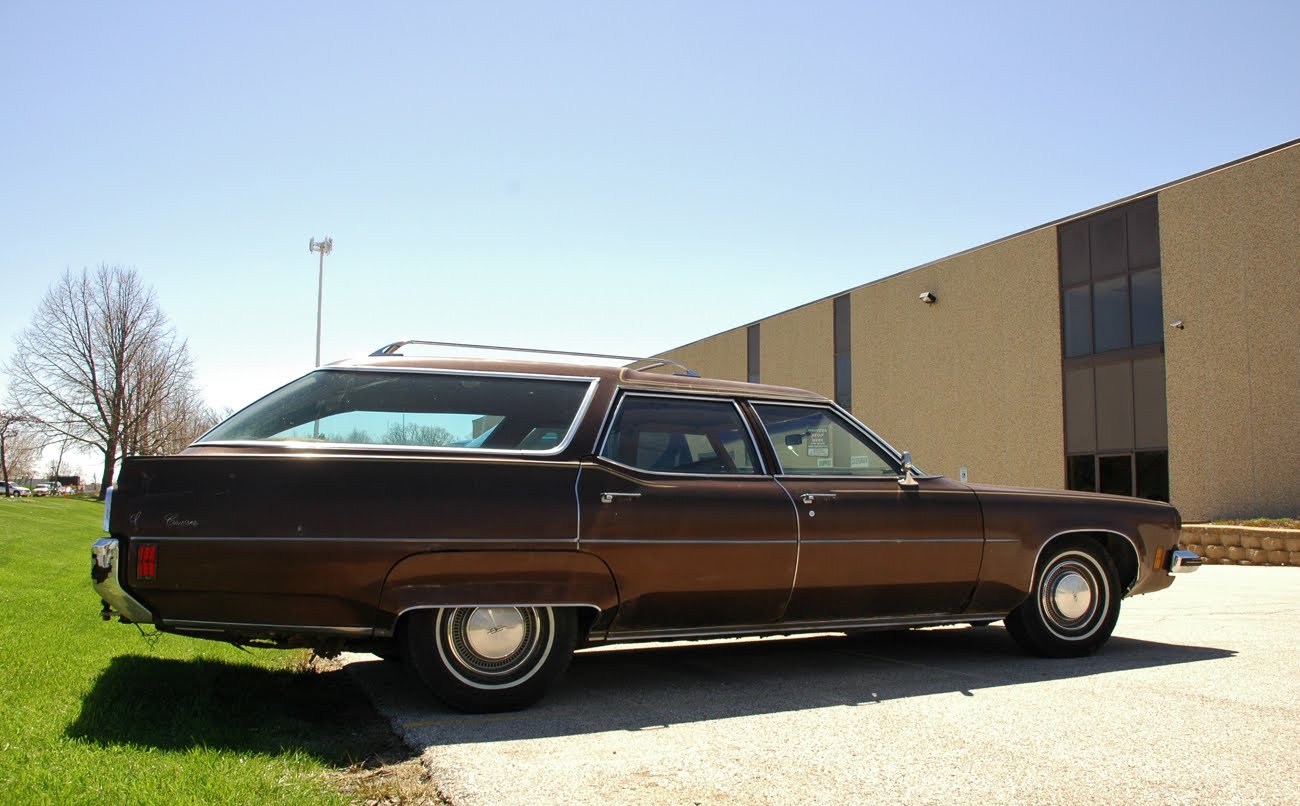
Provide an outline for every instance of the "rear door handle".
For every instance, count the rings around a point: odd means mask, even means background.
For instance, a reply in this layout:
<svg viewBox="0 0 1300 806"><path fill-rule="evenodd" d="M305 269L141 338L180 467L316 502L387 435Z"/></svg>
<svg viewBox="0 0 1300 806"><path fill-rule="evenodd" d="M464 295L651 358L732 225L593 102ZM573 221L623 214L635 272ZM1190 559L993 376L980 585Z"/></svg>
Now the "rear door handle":
<svg viewBox="0 0 1300 806"><path fill-rule="evenodd" d="M601 502L607 504L612 503L617 499L625 499L632 500L641 497L640 493L605 492L604 492L602 492L600 498Z"/></svg>
<svg viewBox="0 0 1300 806"><path fill-rule="evenodd" d="M836 499L836 494L832 493L803 493L801 496L801 501L807 505L813 505L818 499L829 501Z"/></svg>

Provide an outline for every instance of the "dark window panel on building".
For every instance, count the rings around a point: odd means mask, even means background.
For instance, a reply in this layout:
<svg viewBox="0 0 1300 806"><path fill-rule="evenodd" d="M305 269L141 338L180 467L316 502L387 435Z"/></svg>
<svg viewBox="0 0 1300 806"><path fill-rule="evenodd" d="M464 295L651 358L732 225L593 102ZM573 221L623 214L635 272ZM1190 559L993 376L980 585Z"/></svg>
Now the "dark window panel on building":
<svg viewBox="0 0 1300 806"><path fill-rule="evenodd" d="M1097 461L1098 471L1098 491L1104 493L1128 496L1133 495L1132 453L1112 456L1100 456Z"/></svg>
<svg viewBox="0 0 1300 806"><path fill-rule="evenodd" d="M1092 454L1067 456L1067 489L1079 491L1096 491L1096 457Z"/></svg>
<svg viewBox="0 0 1300 806"><path fill-rule="evenodd" d="M1157 198L1151 197L1130 205L1126 211L1128 258L1128 266L1131 271L1159 265L1160 261L1159 228Z"/></svg>
<svg viewBox="0 0 1300 806"><path fill-rule="evenodd" d="M1089 224L1086 220L1060 226L1058 233L1058 241L1061 281L1061 286L1066 287L1089 282L1091 277L1089 261Z"/></svg>
<svg viewBox="0 0 1300 806"><path fill-rule="evenodd" d="M1069 289L1063 292L1063 315L1064 345L1065 357L1069 358L1092 354L1092 333L1091 288L1088 284Z"/></svg>
<svg viewBox="0 0 1300 806"><path fill-rule="evenodd" d="M1136 493L1138 497L1169 502L1170 498L1169 483L1168 451L1149 451L1135 453L1136 477Z"/></svg>
<svg viewBox="0 0 1300 806"><path fill-rule="evenodd" d="M1131 279L1132 334L1134 347L1159 343L1164 341L1161 280L1161 272L1159 268L1132 273Z"/></svg>
<svg viewBox="0 0 1300 806"><path fill-rule="evenodd" d="M847 410L852 408L851 318L850 296L846 294L835 298L833 304L834 393L836 402Z"/></svg>
<svg viewBox="0 0 1300 806"><path fill-rule="evenodd" d="M1129 321L1128 275L1121 275L1111 279L1095 282L1093 286L1093 307L1094 349L1097 354L1120 349L1126 349L1130 346Z"/></svg>
<svg viewBox="0 0 1300 806"><path fill-rule="evenodd" d="M1134 447L1132 364L1129 360L1095 366L1097 441L1097 452L1132 452Z"/></svg>
<svg viewBox="0 0 1300 806"><path fill-rule="evenodd" d="M852 406L851 385L851 355L847 353L835 355L835 401L845 409L851 410Z"/></svg>
<svg viewBox="0 0 1300 806"><path fill-rule="evenodd" d="M1123 273L1128 270L1128 258L1125 234L1125 218L1123 210L1118 210L1101 214L1089 220L1089 239L1091 274L1094 281Z"/></svg>
<svg viewBox="0 0 1300 806"><path fill-rule="evenodd" d="M1136 359L1133 363L1134 432L1136 449L1167 448L1167 409L1164 360L1162 355L1149 358Z"/></svg>
<svg viewBox="0 0 1300 806"><path fill-rule="evenodd" d="M1092 366L1085 366L1066 371L1064 380L1065 388L1065 407L1066 449L1067 453L1096 452L1095 392Z"/></svg>
<svg viewBox="0 0 1300 806"><path fill-rule="evenodd" d="M760 324L749 325L747 332L747 380L751 383L760 383Z"/></svg>
<svg viewBox="0 0 1300 806"><path fill-rule="evenodd" d="M1167 413L1163 351L1164 328L1161 284L1158 198L1153 196L1058 227L1061 294L1063 385L1067 485L1071 489L1090 490L1168 500Z"/></svg>

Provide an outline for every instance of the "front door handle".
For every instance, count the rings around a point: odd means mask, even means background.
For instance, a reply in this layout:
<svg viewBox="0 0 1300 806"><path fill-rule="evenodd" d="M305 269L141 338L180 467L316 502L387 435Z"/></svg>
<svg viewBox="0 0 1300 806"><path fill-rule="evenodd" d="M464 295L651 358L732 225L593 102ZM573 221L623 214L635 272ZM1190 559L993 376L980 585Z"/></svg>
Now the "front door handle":
<svg viewBox="0 0 1300 806"><path fill-rule="evenodd" d="M607 504L612 503L617 499L626 499L631 500L641 497L641 493L606 492L602 492L600 498L601 502Z"/></svg>
<svg viewBox="0 0 1300 806"><path fill-rule="evenodd" d="M801 501L807 505L813 505L818 499L829 501L837 499L835 493L803 493L801 496Z"/></svg>

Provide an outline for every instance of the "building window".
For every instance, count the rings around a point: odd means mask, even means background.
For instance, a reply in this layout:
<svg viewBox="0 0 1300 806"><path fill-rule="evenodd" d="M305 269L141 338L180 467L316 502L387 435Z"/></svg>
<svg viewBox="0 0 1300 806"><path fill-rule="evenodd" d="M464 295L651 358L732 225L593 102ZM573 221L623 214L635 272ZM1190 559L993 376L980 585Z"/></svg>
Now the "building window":
<svg viewBox="0 0 1300 806"><path fill-rule="evenodd" d="M847 293L834 299L833 306L834 370L834 389L835 401L844 408L851 410L852 402L852 365L851 360L850 297Z"/></svg>
<svg viewBox="0 0 1300 806"><path fill-rule="evenodd" d="M1066 481L1069 489L1106 492L1169 500L1158 201L1154 196L1058 227Z"/></svg>
<svg viewBox="0 0 1300 806"><path fill-rule="evenodd" d="M751 383L760 383L760 324L754 324L747 327L747 380Z"/></svg>

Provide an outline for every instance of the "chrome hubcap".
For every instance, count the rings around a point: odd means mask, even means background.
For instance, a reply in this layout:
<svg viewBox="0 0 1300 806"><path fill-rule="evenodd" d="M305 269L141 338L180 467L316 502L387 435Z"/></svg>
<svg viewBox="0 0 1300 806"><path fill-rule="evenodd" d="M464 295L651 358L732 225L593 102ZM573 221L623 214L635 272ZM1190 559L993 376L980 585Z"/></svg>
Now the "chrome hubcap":
<svg viewBox="0 0 1300 806"><path fill-rule="evenodd" d="M517 651L525 641L527 633L524 615L515 607L486 607L475 609L466 620L464 627L465 642L476 655L489 660L500 660L508 657Z"/></svg>
<svg viewBox="0 0 1300 806"><path fill-rule="evenodd" d="M501 606L450 608L440 611L436 627L438 652L447 670L462 682L473 687L488 689L515 686L532 677L549 656L554 636L552 610L548 608Z"/></svg>
<svg viewBox="0 0 1300 806"><path fill-rule="evenodd" d="M1057 612L1067 620L1078 620L1088 613L1092 603L1092 591L1086 579L1077 572L1067 572L1056 579L1053 594L1053 599Z"/></svg>

